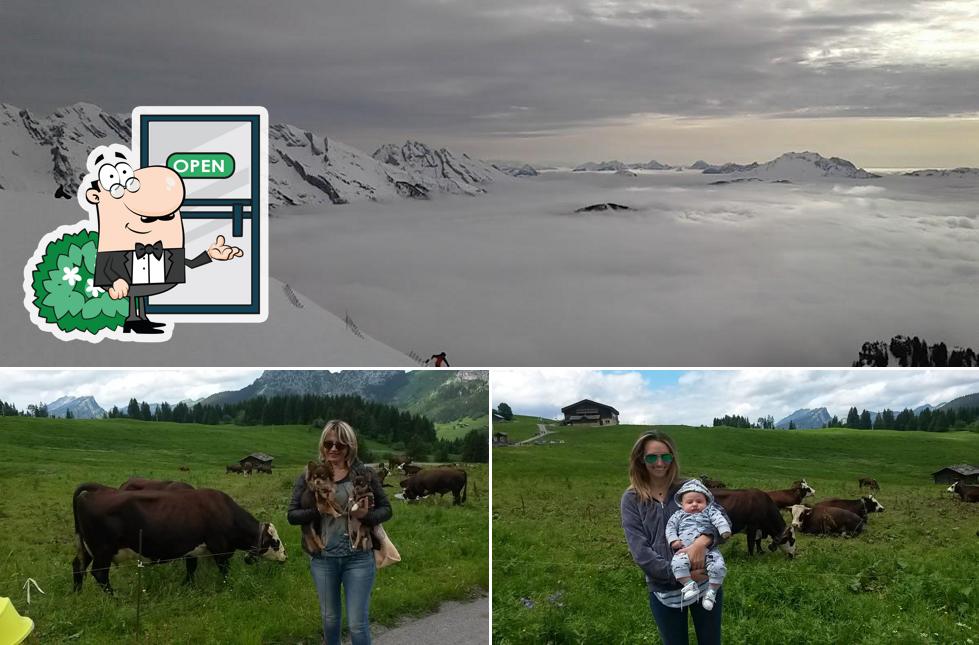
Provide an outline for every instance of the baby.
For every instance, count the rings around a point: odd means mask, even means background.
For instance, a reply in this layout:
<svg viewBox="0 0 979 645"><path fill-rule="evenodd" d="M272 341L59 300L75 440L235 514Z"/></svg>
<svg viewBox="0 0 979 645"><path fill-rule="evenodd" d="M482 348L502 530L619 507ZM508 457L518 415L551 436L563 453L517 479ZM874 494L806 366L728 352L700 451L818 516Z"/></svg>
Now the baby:
<svg viewBox="0 0 979 645"><path fill-rule="evenodd" d="M705 533L711 533L714 526L724 539L731 536L731 526L715 503L709 490L698 480L689 480L682 485L673 498L680 508L667 520L666 537L674 551L691 545L698 536ZM722 585L726 572L724 560L716 545L712 545L706 553L706 567L708 575L709 587L702 598L702 606L707 610L712 610L715 604L717 591ZM690 576L690 562L686 553L675 553L671 562L671 567L677 580L685 585L682 589L682 598L684 602L695 600L700 594L698 584Z"/></svg>

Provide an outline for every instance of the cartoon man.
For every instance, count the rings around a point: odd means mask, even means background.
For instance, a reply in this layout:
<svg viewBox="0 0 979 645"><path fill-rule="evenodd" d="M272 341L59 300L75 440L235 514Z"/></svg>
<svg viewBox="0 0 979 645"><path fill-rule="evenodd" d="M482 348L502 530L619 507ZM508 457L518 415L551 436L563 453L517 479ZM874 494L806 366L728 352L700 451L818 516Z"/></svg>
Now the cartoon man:
<svg viewBox="0 0 979 645"><path fill-rule="evenodd" d="M240 248L226 245L223 236L218 235L214 244L194 258L185 258L183 223L179 209L184 200L185 190L181 177L168 167L152 166L134 170L125 147L114 145L99 147L90 154L88 164L87 189L83 183L85 201L96 211L99 234L93 285L106 289L112 299L129 298L129 312L123 327L123 333L162 334L165 325L147 320L144 297L162 293L185 281L185 268L197 268L214 260L225 261L244 255Z"/></svg>

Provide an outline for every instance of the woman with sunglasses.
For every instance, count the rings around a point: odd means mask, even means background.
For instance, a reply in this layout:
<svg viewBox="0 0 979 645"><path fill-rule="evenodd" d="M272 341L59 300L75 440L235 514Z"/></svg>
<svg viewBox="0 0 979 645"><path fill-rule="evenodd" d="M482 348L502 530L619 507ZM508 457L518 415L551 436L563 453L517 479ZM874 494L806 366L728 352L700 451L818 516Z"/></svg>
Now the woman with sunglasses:
<svg viewBox="0 0 979 645"><path fill-rule="evenodd" d="M325 645L341 645L341 585L345 595L349 630L352 645L369 645L371 641L369 621L369 604L376 568L372 550L354 550L348 532L348 518L355 518L370 528L391 518L392 509L378 479L368 467L357 459L358 444L354 429L344 421L330 420L324 427L319 442L319 458L332 466L336 485L334 499L343 512L340 518L323 515L315 508L303 508L300 503L306 487L305 473L300 474L294 485L288 511L288 522L294 525L305 525L320 520L320 538L326 547L318 553L308 551L304 540L303 548L310 557L310 568L319 599ZM373 495L373 505L368 497L352 500L353 478L358 475L366 477ZM358 510L350 510L356 501Z"/></svg>
<svg viewBox="0 0 979 645"><path fill-rule="evenodd" d="M629 471L630 485L623 495L620 503L621 521L632 557L645 574L651 611L664 645L685 645L688 641L688 615L692 618L699 645L719 645L721 641L721 622L723 603L723 588L718 590L713 610L709 612L698 603L684 606L682 588L672 572L671 563L674 553L666 537L666 523L679 508L673 498L681 484L677 451L674 441L665 433L654 431L641 435L631 450ZM692 578L706 590L705 557L709 546L721 544L722 538L713 526L711 531L702 534L689 546L681 549L689 558Z"/></svg>

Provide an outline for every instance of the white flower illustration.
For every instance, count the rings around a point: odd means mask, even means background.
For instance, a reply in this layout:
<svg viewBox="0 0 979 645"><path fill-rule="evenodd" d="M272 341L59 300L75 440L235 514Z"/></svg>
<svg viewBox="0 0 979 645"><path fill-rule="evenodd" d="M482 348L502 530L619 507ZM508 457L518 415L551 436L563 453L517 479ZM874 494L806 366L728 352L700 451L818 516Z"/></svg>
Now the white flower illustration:
<svg viewBox="0 0 979 645"><path fill-rule="evenodd" d="M94 285L94 278L89 278L87 282L85 289L87 293L91 294L92 297L96 297L100 295L104 290Z"/></svg>
<svg viewBox="0 0 979 645"><path fill-rule="evenodd" d="M71 287L74 287L76 283L81 280L78 267L65 267L63 270L64 274L62 278L63 280L68 282Z"/></svg>

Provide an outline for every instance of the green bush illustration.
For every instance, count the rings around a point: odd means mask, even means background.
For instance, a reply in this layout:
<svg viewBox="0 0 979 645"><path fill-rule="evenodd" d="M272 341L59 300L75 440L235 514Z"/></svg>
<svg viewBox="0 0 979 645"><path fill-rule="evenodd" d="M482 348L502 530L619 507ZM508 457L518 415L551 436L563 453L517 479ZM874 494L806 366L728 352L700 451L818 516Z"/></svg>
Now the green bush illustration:
<svg viewBox="0 0 979 645"><path fill-rule="evenodd" d="M37 309L40 317L65 332L82 331L94 334L103 329L115 330L124 323L128 310L128 300L124 298L117 300L111 299L106 291L93 285L97 249L98 231L82 231L64 235L48 244L41 259L32 274L32 286L35 297L33 302Z"/></svg>

